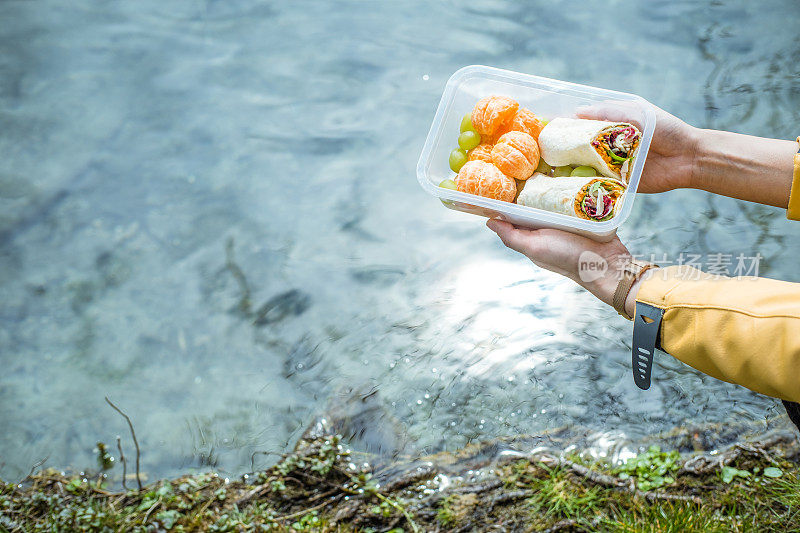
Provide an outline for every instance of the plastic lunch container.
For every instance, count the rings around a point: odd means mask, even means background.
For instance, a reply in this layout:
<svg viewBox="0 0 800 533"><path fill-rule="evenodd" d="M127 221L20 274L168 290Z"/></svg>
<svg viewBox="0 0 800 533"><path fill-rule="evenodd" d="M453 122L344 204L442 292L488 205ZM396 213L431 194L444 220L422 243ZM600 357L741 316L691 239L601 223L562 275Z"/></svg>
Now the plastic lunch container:
<svg viewBox="0 0 800 533"><path fill-rule="evenodd" d="M502 219L519 226L531 228L554 228L584 235L599 241L609 241L631 213L638 185L657 119L651 105L640 96L479 65L463 67L453 74L447 82L417 165L417 177L424 190L441 199L448 208L492 218ZM636 124L642 132L638 153L634 159L627 190L616 215L610 220L598 222L474 195L437 186L442 180L455 177L455 173L449 168L449 154L457 145L460 123L464 115L472 110L476 102L482 98L493 94L511 97L518 101L521 107L527 107L537 115L550 119L560 116L573 117L578 108L589 105L618 106L625 110L626 121Z"/></svg>

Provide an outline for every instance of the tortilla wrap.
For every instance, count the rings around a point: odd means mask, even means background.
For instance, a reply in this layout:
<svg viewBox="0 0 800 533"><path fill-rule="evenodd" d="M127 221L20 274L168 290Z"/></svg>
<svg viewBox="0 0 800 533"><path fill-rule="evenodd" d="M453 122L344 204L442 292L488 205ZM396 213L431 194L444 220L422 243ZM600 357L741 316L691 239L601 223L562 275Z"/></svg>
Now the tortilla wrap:
<svg viewBox="0 0 800 533"><path fill-rule="evenodd" d="M607 145L601 135L612 129L623 127L633 127L638 135L630 155L634 155L641 135L636 127L626 123L558 117L549 122L541 132L538 141L542 157L546 163L552 166L575 165L588 165L593 167L604 176L627 182L630 163L615 162L606 152ZM595 148L592 142L599 142L599 148ZM598 150L602 151L606 155L601 155Z"/></svg>
<svg viewBox="0 0 800 533"><path fill-rule="evenodd" d="M524 183L524 186L517 199L517 204L563 214L589 220L597 220L584 211L581 206L588 193L589 188L596 182L601 182L608 185L608 194L604 195L609 198L610 205L603 220L607 220L616 215L617 206L621 204L622 196L625 190L624 184L616 180L600 177L551 177L540 173L536 173Z"/></svg>

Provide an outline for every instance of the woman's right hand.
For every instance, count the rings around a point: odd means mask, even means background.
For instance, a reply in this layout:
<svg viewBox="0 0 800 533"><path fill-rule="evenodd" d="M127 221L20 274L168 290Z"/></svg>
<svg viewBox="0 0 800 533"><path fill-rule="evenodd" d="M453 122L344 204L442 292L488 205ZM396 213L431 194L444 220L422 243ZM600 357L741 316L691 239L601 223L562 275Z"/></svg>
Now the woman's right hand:
<svg viewBox="0 0 800 533"><path fill-rule="evenodd" d="M653 105L656 116L656 127L647 156L638 192L649 193L665 192L673 189L693 187L696 170L696 159L698 147L699 130L661 109ZM599 104L579 109L577 116L581 118L634 123L641 128L640 113L638 105L621 102L610 104Z"/></svg>

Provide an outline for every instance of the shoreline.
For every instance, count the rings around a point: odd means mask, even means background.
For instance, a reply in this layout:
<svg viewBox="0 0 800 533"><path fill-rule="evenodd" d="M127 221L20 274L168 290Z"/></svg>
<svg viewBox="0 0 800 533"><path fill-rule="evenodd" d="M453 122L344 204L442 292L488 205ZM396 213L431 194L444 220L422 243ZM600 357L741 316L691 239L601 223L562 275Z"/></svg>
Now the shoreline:
<svg viewBox="0 0 800 533"><path fill-rule="evenodd" d="M753 441L732 443L726 449L689 453L677 452L674 439L663 438L664 447L654 445L622 466L588 458L578 451L539 447L530 453L498 453L481 466L460 463L457 451L379 468L368 454L350 450L339 436L312 430L273 467L231 480L212 472L152 482L139 490L129 474L127 491L109 491L102 476L92 479L66 475L51 469L32 474L19 484L0 483L0 531L62 530L93 531L384 531L483 531L494 525L506 531L583 531L628 530L725 531L755 528L760 531L796 531L800 529L800 446L796 431L775 430Z"/></svg>

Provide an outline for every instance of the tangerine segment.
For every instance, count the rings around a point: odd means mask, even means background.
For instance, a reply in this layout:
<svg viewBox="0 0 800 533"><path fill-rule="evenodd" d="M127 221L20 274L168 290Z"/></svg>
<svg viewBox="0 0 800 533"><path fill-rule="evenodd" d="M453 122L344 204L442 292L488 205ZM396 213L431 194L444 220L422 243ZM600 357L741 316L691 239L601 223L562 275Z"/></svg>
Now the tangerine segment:
<svg viewBox="0 0 800 533"><path fill-rule="evenodd" d="M458 191L513 203L516 194L516 182L504 174L495 166L484 161L474 160L466 163L459 172L455 180Z"/></svg>
<svg viewBox="0 0 800 533"><path fill-rule="evenodd" d="M511 121L519 108L519 104L513 99L503 96L490 96L480 100L475 106L472 112L472 124L476 131L481 135L491 135Z"/></svg>
<svg viewBox="0 0 800 533"><path fill-rule="evenodd" d="M493 148L491 153L492 161L497 168L505 174L515 179L526 180L533 174L539 162L540 156L537 142L527 133L516 131L511 131L501 136Z"/></svg>
<svg viewBox="0 0 800 533"><path fill-rule="evenodd" d="M493 146L487 143L482 143L468 153L468 161L480 160L488 163L492 163L491 153Z"/></svg>
<svg viewBox="0 0 800 533"><path fill-rule="evenodd" d="M538 140L538 136L545 125L533 112L526 108L519 108L509 125L509 131L517 131L524 132L531 136L534 140Z"/></svg>

